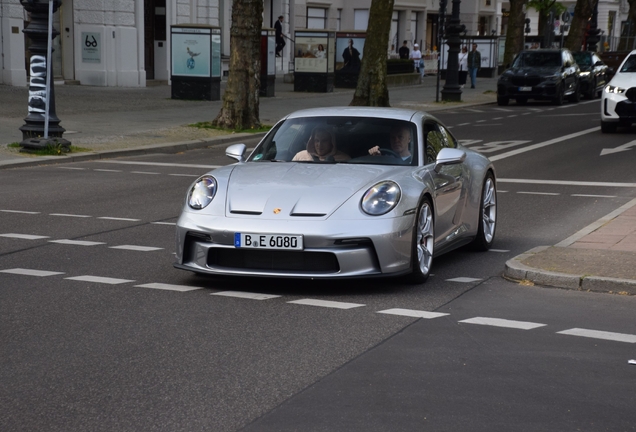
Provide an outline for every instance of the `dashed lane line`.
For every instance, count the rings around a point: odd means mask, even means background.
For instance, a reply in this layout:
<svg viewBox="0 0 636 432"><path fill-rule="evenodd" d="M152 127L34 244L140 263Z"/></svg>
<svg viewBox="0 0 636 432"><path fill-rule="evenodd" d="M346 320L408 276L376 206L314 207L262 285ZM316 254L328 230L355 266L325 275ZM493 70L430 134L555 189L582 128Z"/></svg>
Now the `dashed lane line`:
<svg viewBox="0 0 636 432"><path fill-rule="evenodd" d="M627 334L593 330L579 328L575 328L558 332L556 333L566 335L583 337L629 343L636 343L636 335Z"/></svg>
<svg viewBox="0 0 636 432"><path fill-rule="evenodd" d="M546 324L537 323L511 320L495 318L481 317L476 317L469 319L459 321L459 323L473 324L480 325L490 326L528 330L546 326Z"/></svg>
<svg viewBox="0 0 636 432"><path fill-rule="evenodd" d="M0 273L4 273L22 275L28 276L43 277L58 275L64 274L64 272L58 272L38 270L34 269L15 268L11 269L0 270Z"/></svg>
<svg viewBox="0 0 636 432"><path fill-rule="evenodd" d="M451 282L468 283L480 281L481 279L476 278L462 277L456 277L458 278L446 279L446 281Z"/></svg>
<svg viewBox="0 0 636 432"><path fill-rule="evenodd" d="M48 215L50 216L63 217L86 218L90 218L93 216L85 215L70 214L56 213L52 213Z"/></svg>
<svg viewBox="0 0 636 432"><path fill-rule="evenodd" d="M220 292L213 293L210 295L218 296L231 297L247 299L256 300L267 300L280 297L282 296L278 295L273 295L260 293L256 293L236 291L222 291Z"/></svg>
<svg viewBox="0 0 636 432"><path fill-rule="evenodd" d="M182 285L178 285L159 283L147 283L149 284L135 285L137 287L154 289L165 290L182 292L186 292L203 289L202 287L197 287Z"/></svg>
<svg viewBox="0 0 636 432"><path fill-rule="evenodd" d="M305 305L321 307L341 309L349 309L366 306L367 305L353 303L341 302L321 300L311 299L302 299L300 300L290 301L286 303Z"/></svg>
<svg viewBox="0 0 636 432"><path fill-rule="evenodd" d="M88 275L81 275L83 276L69 277L64 279L68 280L99 283L106 284L114 285L135 282L134 280L121 279L105 277L101 277Z"/></svg>
<svg viewBox="0 0 636 432"><path fill-rule="evenodd" d="M429 311L414 310L408 309L394 308L389 310L378 311L377 313L393 315L413 317L415 318L432 319L444 316L451 315L447 313L427 312Z"/></svg>
<svg viewBox="0 0 636 432"><path fill-rule="evenodd" d="M97 219L108 220L119 221L123 221L138 222L142 220L140 219L127 218L115 217L98 217Z"/></svg>
<svg viewBox="0 0 636 432"><path fill-rule="evenodd" d="M61 239L59 240L51 240L48 242L52 243L69 245L82 246L93 246L107 244L103 242L84 241L76 240L65 239Z"/></svg>
<svg viewBox="0 0 636 432"><path fill-rule="evenodd" d="M147 252L152 251L163 250L163 248L153 247L142 246L132 245L120 245L118 246L112 246L108 248L113 249L125 250L138 251Z"/></svg>
<svg viewBox="0 0 636 432"><path fill-rule="evenodd" d="M10 213L27 214L31 214L35 215L36 214L40 214L40 212L27 211L13 210L0 210L0 212Z"/></svg>
<svg viewBox="0 0 636 432"><path fill-rule="evenodd" d="M20 234L12 233L8 233L6 234L0 234L0 237L13 238L21 239L26 240L34 240L50 238L51 237L45 236L36 235Z"/></svg>
<svg viewBox="0 0 636 432"><path fill-rule="evenodd" d="M559 193L543 192L523 191L519 191L516 193L520 194L535 195L555 196L559 196L561 194Z"/></svg>

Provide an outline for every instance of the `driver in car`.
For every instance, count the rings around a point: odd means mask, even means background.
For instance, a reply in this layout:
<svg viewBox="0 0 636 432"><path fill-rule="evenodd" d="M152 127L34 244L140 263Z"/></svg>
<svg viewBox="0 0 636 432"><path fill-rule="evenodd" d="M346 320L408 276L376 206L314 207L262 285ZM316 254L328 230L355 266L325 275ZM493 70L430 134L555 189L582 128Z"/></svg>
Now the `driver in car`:
<svg viewBox="0 0 636 432"><path fill-rule="evenodd" d="M369 154L373 156L378 156L382 154L382 150L392 155L394 154L408 164L412 156L409 149L411 141L411 129L406 125L393 126L390 133L390 144L391 152L386 149L381 149L378 145L368 150Z"/></svg>

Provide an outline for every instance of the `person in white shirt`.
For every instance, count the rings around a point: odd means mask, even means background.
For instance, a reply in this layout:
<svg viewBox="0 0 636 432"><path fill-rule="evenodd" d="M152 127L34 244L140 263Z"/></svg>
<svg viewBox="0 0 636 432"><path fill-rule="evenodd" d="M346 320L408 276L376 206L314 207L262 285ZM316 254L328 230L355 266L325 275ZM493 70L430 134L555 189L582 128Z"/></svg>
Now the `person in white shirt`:
<svg viewBox="0 0 636 432"><path fill-rule="evenodd" d="M458 74L459 81L459 85L463 88L466 83L467 79L468 69L468 50L466 46L464 46L461 51L459 55L459 76Z"/></svg>
<svg viewBox="0 0 636 432"><path fill-rule="evenodd" d="M418 44L414 44L413 49L410 53L410 59L414 59L414 65L417 72L423 75L424 70L423 66L422 55L421 51L419 50L419 46Z"/></svg>

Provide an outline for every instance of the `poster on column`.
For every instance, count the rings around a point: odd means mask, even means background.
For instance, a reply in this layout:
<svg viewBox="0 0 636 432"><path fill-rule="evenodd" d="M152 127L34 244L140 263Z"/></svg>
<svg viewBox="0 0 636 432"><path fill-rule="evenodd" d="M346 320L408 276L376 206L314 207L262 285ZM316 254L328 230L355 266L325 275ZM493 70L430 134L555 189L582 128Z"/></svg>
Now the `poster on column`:
<svg viewBox="0 0 636 432"><path fill-rule="evenodd" d="M82 63L101 63L101 34L96 32L81 32L81 47Z"/></svg>
<svg viewBox="0 0 636 432"><path fill-rule="evenodd" d="M173 29L172 40L172 76L179 76L202 77L211 77L211 63L210 59L211 47L211 37L209 29L187 29L188 33L181 33L177 31L180 29Z"/></svg>

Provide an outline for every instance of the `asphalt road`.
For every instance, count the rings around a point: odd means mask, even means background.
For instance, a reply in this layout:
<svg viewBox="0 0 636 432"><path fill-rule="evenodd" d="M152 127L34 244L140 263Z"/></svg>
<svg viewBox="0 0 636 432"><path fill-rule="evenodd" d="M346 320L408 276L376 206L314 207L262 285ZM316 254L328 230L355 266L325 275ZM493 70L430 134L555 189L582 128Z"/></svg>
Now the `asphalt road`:
<svg viewBox="0 0 636 432"><path fill-rule="evenodd" d="M425 285L410 285L390 279L336 282L203 278L173 268L174 224L190 182L213 166L230 163L222 148L110 160L0 171L0 383L0 431L180 431L305 431L364 430L533 431L544 430L627 431L636 429L636 367L627 363L636 357L636 298L522 286L500 278L506 260L536 246L554 244L636 197L636 148L629 147L631 130L608 136L599 132L598 100L560 107L541 104L490 106L437 113L463 143L493 158L499 179L497 239L493 251L480 254L461 249L434 260L433 275ZM336 302L327 307L307 305L307 300ZM603 150L623 147L625 151L600 155ZM416 310L421 318L403 315Z"/></svg>

